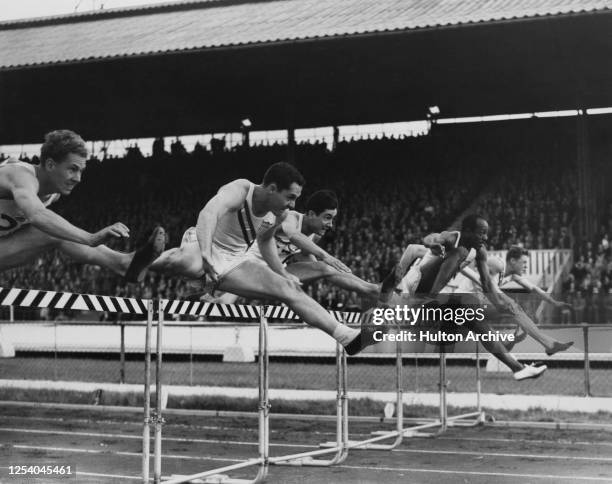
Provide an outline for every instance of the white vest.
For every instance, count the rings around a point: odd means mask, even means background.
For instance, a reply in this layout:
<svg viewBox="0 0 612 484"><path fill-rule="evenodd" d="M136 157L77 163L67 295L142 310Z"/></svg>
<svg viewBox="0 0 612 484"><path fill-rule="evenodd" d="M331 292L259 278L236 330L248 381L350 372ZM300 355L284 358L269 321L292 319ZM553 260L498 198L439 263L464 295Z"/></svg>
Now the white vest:
<svg viewBox="0 0 612 484"><path fill-rule="evenodd" d="M3 237L18 230L21 227L29 223L29 221L13 199L11 194L0 196L0 237ZM8 166L21 166L29 170L35 176L36 174L34 166L28 163L13 159L8 159L0 164L0 170ZM45 207L46 207L58 200L61 197L59 193L42 196L40 198Z"/></svg>

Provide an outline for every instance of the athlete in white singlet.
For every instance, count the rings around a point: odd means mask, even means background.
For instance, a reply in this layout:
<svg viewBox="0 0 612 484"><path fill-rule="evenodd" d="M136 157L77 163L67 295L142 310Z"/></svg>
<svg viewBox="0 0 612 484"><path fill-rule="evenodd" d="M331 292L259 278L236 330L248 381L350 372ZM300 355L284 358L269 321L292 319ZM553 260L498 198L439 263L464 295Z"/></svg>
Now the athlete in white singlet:
<svg viewBox="0 0 612 484"><path fill-rule="evenodd" d="M314 193L306 202L306 215L291 210L275 234L275 241L280 259L286 264L286 270L297 277L303 283L309 283L317 280L324 279L330 283L349 291L355 291L360 295L371 300L377 300L380 290L379 285L367 282L351 273L350 269L339 260L328 253L316 243L327 231L333 228L334 220L338 212L338 201L336 195L330 190L321 190ZM258 247L254 246L249 250L261 257Z"/></svg>
<svg viewBox="0 0 612 484"><path fill-rule="evenodd" d="M68 195L79 182L86 163L87 150L81 137L68 129L48 133L41 148L40 165L33 165L12 159L0 163L0 271L26 264L45 251L56 248L79 262L98 265L109 269L131 281L136 281L143 277L148 266L162 251L165 243L165 234L162 228L157 228L145 246L132 253L119 253L101 244L106 240L129 237L129 230L123 223L116 223L92 234L75 226L47 207L64 195Z"/></svg>
<svg viewBox="0 0 612 484"><path fill-rule="evenodd" d="M286 163L278 163L271 166L264 176L262 184L256 185L245 179L236 180L222 187L200 212L196 227L189 230L180 247L167 251L151 265L151 270L190 279L206 278L208 289L215 289L248 298L275 299L287 305L307 323L326 332L343 345L348 354L355 354L374 342L373 338L374 328L368 328L361 331L347 327L337 322L328 312L301 289L299 279L288 271L280 259L274 236L290 210L294 208L296 199L300 196L304 180L302 176L293 166ZM261 254L261 259L248 250L256 242Z"/></svg>

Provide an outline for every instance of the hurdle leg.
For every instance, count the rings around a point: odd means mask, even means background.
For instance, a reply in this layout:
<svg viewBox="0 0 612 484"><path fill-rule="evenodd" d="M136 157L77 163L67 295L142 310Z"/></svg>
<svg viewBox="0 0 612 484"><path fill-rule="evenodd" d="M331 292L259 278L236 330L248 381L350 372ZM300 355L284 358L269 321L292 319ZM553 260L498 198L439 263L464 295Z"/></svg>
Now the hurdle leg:
<svg viewBox="0 0 612 484"><path fill-rule="evenodd" d="M156 401L154 453L154 483L157 484L161 483L161 466L162 444L162 427L164 422L162 414L163 393L162 384L162 361L163 355L162 342L162 338L164 319L164 312L161 306L161 301L157 299L156 303L158 316L156 354Z"/></svg>
<svg viewBox="0 0 612 484"><path fill-rule="evenodd" d="M168 480L164 480L164 484L177 484L182 483L205 484L258 484L264 481L268 473L269 457L269 415L270 411L269 394L269 365L268 342L268 326L264 308L259 307L259 349L258 368L259 372L258 385L258 415L259 437L258 445L259 457L235 464L187 476L175 475ZM259 466L258 473L254 479L238 479L230 477L224 473L252 466Z"/></svg>
<svg viewBox="0 0 612 484"><path fill-rule="evenodd" d="M152 322L154 310L152 299L147 304L147 320L145 332L145 358L144 381L144 402L143 400L144 414L143 441L142 448L142 475L143 483L149 484L150 439L150 425L151 421L150 408L150 391L151 387L150 382L151 346L150 342Z"/></svg>
<svg viewBox="0 0 612 484"><path fill-rule="evenodd" d="M440 351L439 380L440 408L440 427L439 432L441 433L446 431L448 422L447 420L448 416L447 399L446 360L446 349L444 344L440 344Z"/></svg>
<svg viewBox="0 0 612 484"><path fill-rule="evenodd" d="M347 383L347 358L343 348L337 343L336 351L336 441L329 444L328 448L302 453L270 458L270 463L277 465L302 466L327 467L343 462L348 456L348 406ZM333 457L329 459L315 459L313 457L335 453ZM322 447L327 445L321 444Z"/></svg>
<svg viewBox="0 0 612 484"><path fill-rule="evenodd" d="M261 460L258 473L253 483L263 482L267 475L269 462L269 416L270 412L269 389L269 359L268 336L268 326L264 308L259 308L260 325L259 338L259 377L258 381L259 385L259 406L258 411L259 433L259 458Z"/></svg>
<svg viewBox="0 0 612 484"><path fill-rule="evenodd" d="M447 426L458 426L469 427L478 425L484 423L486 420L486 415L481 406L481 381L480 358L479 345L477 341L475 350L476 360L476 400L477 411L460 415L449 417L447 415Z"/></svg>
<svg viewBox="0 0 612 484"><path fill-rule="evenodd" d="M403 377L402 379L403 366L401 342L396 341L396 376L395 380L396 394L396 430L392 431L375 431L371 434L376 437L360 441L348 440L348 448L358 450L391 450L400 445L406 432L403 428ZM379 444L377 442L389 439L392 438L396 440L389 444Z"/></svg>

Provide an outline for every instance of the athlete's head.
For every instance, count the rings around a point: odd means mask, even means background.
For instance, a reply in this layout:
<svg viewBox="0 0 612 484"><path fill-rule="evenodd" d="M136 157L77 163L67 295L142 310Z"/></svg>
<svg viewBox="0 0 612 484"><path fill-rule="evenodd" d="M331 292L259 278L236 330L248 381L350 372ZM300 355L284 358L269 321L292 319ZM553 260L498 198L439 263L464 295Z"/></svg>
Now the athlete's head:
<svg viewBox="0 0 612 484"><path fill-rule="evenodd" d="M507 274L514 274L521 275L525 273L527 267L529 251L519 246L511 246L506 255L506 270Z"/></svg>
<svg viewBox="0 0 612 484"><path fill-rule="evenodd" d="M306 214L315 233L322 236L325 232L333 227L333 223L338 211L338 199L334 192L329 190L319 190L311 195L306 204Z"/></svg>
<svg viewBox="0 0 612 484"><path fill-rule="evenodd" d="M461 244L468 248L478 248L486 243L488 239L488 231L489 227L487 221L481 216L477 214L470 214L463 219L461 227Z"/></svg>
<svg viewBox="0 0 612 484"><path fill-rule="evenodd" d="M295 167L288 163L282 162L278 162L269 167L264 176L262 185L268 191L268 202L269 210L279 217L285 210L294 209L296 200L301 194L305 181L302 175Z"/></svg>
<svg viewBox="0 0 612 484"><path fill-rule="evenodd" d="M82 173L86 166L87 151L84 140L77 134L69 130L57 130L45 134L45 140L41 148L40 166L54 187L56 191L64 195L69 194L72 190L81 180Z"/></svg>

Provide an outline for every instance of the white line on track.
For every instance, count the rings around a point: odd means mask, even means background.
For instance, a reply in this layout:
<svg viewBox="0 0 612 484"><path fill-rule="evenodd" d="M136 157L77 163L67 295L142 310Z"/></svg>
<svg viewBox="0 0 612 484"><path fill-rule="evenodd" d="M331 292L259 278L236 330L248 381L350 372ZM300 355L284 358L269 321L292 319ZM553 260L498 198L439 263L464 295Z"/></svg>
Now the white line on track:
<svg viewBox="0 0 612 484"><path fill-rule="evenodd" d="M526 458L542 460L548 459L551 460L565 460L588 461L612 462L612 457L588 457L578 456L556 455L539 454L517 453L482 452L459 451L451 450L441 450L437 449L433 450L415 449L394 449L393 452L419 454L434 454L475 456L484 457L498 457L521 458Z"/></svg>
<svg viewBox="0 0 612 484"><path fill-rule="evenodd" d="M37 429L27 429L0 427L0 431L29 434L65 435L70 436L92 437L105 438L142 440L142 435L119 434L111 433L82 432L76 431L47 430ZM163 440L169 442L185 442L198 443L219 444L242 445L255 446L260 445L256 442L232 441L231 440L209 439L186 438L174 437L165 437L164 435ZM270 446L300 448L311 449L317 447L312 445L295 444L270 443Z"/></svg>
<svg viewBox="0 0 612 484"><path fill-rule="evenodd" d="M339 465L335 468L384 471L399 472L416 472L459 475L488 476L518 478L552 479L559 480L570 480L571 482L582 481L610 482L611 478L607 477L570 476L538 474L526 474L510 473L475 471L447 470L435 469L407 468L398 468L379 466L355 466Z"/></svg>
<svg viewBox="0 0 612 484"><path fill-rule="evenodd" d="M437 469L411 468L399 468L383 466L357 466L339 465L335 468L359 470L368 470L394 472L415 472L437 474L444 474L499 477L543 479L568 480L572 482L581 481L610 482L610 477L568 476L544 474L528 474L474 471L451 470ZM141 453L131 452L111 451L93 450L78 448L49 447L20 445L0 444L0 447L12 447L17 449L38 450L57 452L83 453L92 454L118 455L142 458ZM242 462L247 459L237 459L172 455L163 454L162 459L179 459L205 461L228 462Z"/></svg>
<svg viewBox="0 0 612 484"><path fill-rule="evenodd" d="M398 453L446 455L458 455L486 457L529 458L543 460L567 460L597 462L612 462L612 457L594 457L538 454L520 453L480 452L475 452L455 450L446 450L408 449L400 448L392 451ZM138 435L84 432L49 430L27 429L0 427L0 431L18 433L35 434L61 435L106 438L125 439L139 440L143 437ZM164 440L170 442L192 442L197 443L222 444L252 446L259 446L257 442L234 441L214 439L196 439L172 437L164 437ZM314 448L314 445L270 443L270 446L294 448L304 448L309 449Z"/></svg>
<svg viewBox="0 0 612 484"><path fill-rule="evenodd" d="M142 458L142 453L140 452L117 451L76 448L55 447L43 446L34 446L18 444L0 444L0 448L5 447L11 447L16 449L33 450L41 450L53 452L83 453L88 454L118 455ZM224 458L192 456L168 454L163 454L161 458L168 459L195 460L202 461L236 462L242 462L249 459Z"/></svg>
<svg viewBox="0 0 612 484"><path fill-rule="evenodd" d="M0 419L5 419L13 421L16 419L32 420L44 422L54 422L70 424L80 423L87 424L114 424L123 426L130 425L141 428L142 422L111 420L96 420L80 418L42 417L18 416L0 416ZM521 439L521 443L570 445L607 446L612 447L612 442L600 441L573 441L568 439L554 440L530 439ZM511 443L516 443L516 439L484 437L463 437L446 435L435 438L438 440L488 442ZM198 430L236 431L238 427L214 426L197 425L174 423L166 423L166 428L175 427ZM336 432L312 431L307 432L314 435L335 436ZM368 433L350 433L351 437L362 437L367 438L372 434ZM258 432L258 428L246 428L242 427L238 430L242 432ZM286 430L271 429L270 433L286 433Z"/></svg>
<svg viewBox="0 0 612 484"><path fill-rule="evenodd" d="M567 439L552 440L534 439L524 439L520 438L520 443L547 444L572 445L604 446L608 446L612 447L612 442L605 442L595 441L591 442L579 441L574 441ZM512 439L504 438L497 438L463 437L441 436L436 438L438 440L461 441L490 442L509 443L516 444L517 438Z"/></svg>

